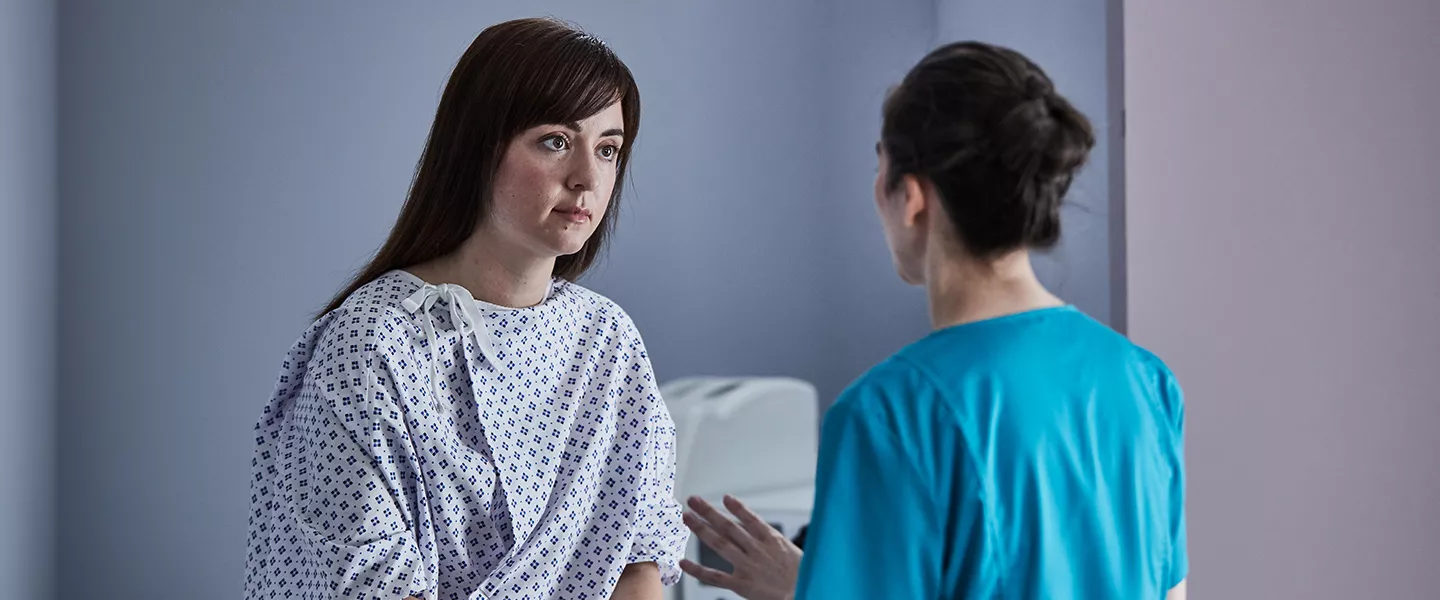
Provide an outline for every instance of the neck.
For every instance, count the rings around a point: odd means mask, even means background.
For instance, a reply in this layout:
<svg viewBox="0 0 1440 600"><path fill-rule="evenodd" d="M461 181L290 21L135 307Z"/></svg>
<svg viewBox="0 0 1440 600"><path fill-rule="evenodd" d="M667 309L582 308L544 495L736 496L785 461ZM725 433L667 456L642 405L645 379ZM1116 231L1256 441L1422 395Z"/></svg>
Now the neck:
<svg viewBox="0 0 1440 600"><path fill-rule="evenodd" d="M485 234L471 236L455 253L411 268L414 274L430 284L452 283L464 287L478 300L503 307L520 308L534 306L543 302L551 281L555 258L537 258L515 251L514 245L507 248L496 242L497 236Z"/></svg>
<svg viewBox="0 0 1440 600"><path fill-rule="evenodd" d="M1021 250L992 261L982 261L967 257L956 260L952 253L930 252L926 254L938 257L928 262L926 270L926 284L933 328L939 329L1044 308L1063 306L1064 302L1049 292L1039 281L1033 270L1028 251Z"/></svg>

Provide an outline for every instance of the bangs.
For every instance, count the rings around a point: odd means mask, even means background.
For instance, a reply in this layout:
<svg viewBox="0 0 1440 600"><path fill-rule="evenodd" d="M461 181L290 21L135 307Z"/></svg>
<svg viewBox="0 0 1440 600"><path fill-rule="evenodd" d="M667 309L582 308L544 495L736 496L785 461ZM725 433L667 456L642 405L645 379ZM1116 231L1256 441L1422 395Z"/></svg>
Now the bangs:
<svg viewBox="0 0 1440 600"><path fill-rule="evenodd" d="M515 133L538 125L576 122L591 117L617 102L636 99L635 83L629 70L603 42L586 34L572 32L566 38L536 53L531 59L538 63L535 72L546 74L530 78L521 83L514 107L517 113ZM638 107L625 105L625 136L628 140L633 134L630 116Z"/></svg>

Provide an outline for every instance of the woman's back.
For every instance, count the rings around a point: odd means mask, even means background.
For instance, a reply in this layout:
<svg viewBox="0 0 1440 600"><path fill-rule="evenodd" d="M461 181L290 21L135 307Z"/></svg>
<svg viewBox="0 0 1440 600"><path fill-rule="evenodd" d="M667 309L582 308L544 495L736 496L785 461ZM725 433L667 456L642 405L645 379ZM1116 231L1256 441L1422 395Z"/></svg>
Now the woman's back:
<svg viewBox="0 0 1440 600"><path fill-rule="evenodd" d="M1172 375L1157 358L1062 301L1042 285L1030 261L1031 252L1053 249L1060 240L1064 199L1095 143L1094 128L1033 61L1011 49L969 40L938 47L913 67L885 100L874 193L882 229L900 279L925 288L934 332L872 369L849 387L827 414L821 437L815 504L799 572L796 598L1126 598L1183 598L1188 565L1185 546L1182 397ZM688 572L750 588L786 587L761 563L727 580L689 566ZM691 527L715 540L714 513ZM790 549L768 545L769 554L785 556ZM741 540L731 546L754 549L757 543Z"/></svg>
<svg viewBox="0 0 1440 600"><path fill-rule="evenodd" d="M896 354L855 382L826 416L817 494L822 498L808 536L799 597L1160 598L1185 576L1181 439L1182 401L1172 375L1157 358L1069 306L1025 312L939 330Z"/></svg>

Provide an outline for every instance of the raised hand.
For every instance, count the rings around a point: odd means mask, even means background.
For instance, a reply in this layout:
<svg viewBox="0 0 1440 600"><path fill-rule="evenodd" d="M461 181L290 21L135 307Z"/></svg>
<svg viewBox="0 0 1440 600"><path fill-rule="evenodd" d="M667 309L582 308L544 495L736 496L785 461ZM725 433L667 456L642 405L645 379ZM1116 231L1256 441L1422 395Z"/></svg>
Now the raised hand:
<svg viewBox="0 0 1440 600"><path fill-rule="evenodd" d="M688 504L692 511L684 514L684 522L698 538L733 565L733 573L727 573L702 566L687 560L680 562L683 571L708 585L728 589L749 600L787 600L793 598L803 552L779 531L772 527L737 499L726 495L724 505L735 518L726 515L703 499L690 498Z"/></svg>

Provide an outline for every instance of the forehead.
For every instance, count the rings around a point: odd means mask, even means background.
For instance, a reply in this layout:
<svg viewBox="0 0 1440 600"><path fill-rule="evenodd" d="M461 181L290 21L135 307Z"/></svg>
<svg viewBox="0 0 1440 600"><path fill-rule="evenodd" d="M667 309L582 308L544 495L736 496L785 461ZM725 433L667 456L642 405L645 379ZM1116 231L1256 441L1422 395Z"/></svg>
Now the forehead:
<svg viewBox="0 0 1440 600"><path fill-rule="evenodd" d="M552 127L558 125L578 134L600 136L624 135L624 114L620 103L616 102L595 114L576 121L555 123L540 123L529 129L536 129Z"/></svg>
<svg viewBox="0 0 1440 600"><path fill-rule="evenodd" d="M617 101L599 112L583 119L578 122L587 129L593 127L602 127L606 129L618 127L623 125L624 116L621 103Z"/></svg>

